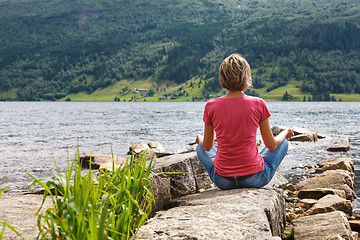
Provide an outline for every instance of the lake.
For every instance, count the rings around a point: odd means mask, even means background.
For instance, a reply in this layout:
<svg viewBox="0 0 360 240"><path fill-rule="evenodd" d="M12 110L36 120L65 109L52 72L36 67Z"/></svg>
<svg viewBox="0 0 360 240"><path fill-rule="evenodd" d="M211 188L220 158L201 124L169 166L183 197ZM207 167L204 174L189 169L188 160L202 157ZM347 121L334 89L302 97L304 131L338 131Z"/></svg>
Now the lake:
<svg viewBox="0 0 360 240"><path fill-rule="evenodd" d="M14 192L22 190L31 183L31 179L23 172L26 171L38 177L48 177L54 168L53 156L59 164L61 170L65 170L67 158L73 159L77 150L82 154L111 154L111 150L116 155L125 156L129 147L133 144L158 141L169 151L175 150L194 141L196 134L202 134L203 128L202 116L205 102L0 102L0 183L2 187L9 186L9 191ZM355 163L355 173L359 176L360 168L360 127L360 102L266 102L272 114L270 120L271 126L276 125L307 128L327 136L328 137L315 143L292 143L288 153L281 167L282 171L289 180L294 181L301 179L304 171L301 167L309 164L313 165L325 159L340 157L351 157ZM330 153L326 151L332 137L343 136L350 136L351 148L348 153ZM360 181L355 177L357 195L359 195Z"/></svg>

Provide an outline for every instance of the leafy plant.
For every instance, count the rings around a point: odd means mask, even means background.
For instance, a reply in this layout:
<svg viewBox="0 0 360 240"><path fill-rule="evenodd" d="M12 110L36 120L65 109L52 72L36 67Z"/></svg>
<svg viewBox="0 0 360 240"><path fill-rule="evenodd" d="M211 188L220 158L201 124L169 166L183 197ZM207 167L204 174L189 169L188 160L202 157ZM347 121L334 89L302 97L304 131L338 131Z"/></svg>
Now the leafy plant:
<svg viewBox="0 0 360 240"><path fill-rule="evenodd" d="M136 159L132 156L127 161L124 166L115 169L114 162L112 170L102 170L92 171L91 166L86 175L82 175L81 166L81 161L79 156L70 164L69 160L64 179L62 176L54 159L54 161L57 171L57 175L53 177L44 184L44 179L37 179L28 173L35 181L29 186L36 184L40 184L44 189L43 201L38 213L38 227L40 232L38 238L45 239L127 239L136 234L138 229L145 223L151 210L151 204L154 200L152 192L151 179L151 175L152 163L146 163L146 154L142 154ZM51 197L53 206L45 211L45 213L39 213L48 195Z"/></svg>

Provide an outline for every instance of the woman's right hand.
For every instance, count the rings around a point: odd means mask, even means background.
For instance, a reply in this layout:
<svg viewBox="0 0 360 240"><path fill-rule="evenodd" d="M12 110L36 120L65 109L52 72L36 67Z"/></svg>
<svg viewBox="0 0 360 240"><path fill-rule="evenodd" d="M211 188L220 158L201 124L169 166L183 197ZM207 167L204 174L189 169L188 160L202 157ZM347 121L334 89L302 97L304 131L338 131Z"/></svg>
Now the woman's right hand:
<svg viewBox="0 0 360 240"><path fill-rule="evenodd" d="M200 142L203 138L203 136L201 135L197 135L196 138L195 143L197 144L201 143Z"/></svg>
<svg viewBox="0 0 360 240"><path fill-rule="evenodd" d="M294 132L293 129L286 129L284 130L286 134L286 138L288 139L294 136Z"/></svg>

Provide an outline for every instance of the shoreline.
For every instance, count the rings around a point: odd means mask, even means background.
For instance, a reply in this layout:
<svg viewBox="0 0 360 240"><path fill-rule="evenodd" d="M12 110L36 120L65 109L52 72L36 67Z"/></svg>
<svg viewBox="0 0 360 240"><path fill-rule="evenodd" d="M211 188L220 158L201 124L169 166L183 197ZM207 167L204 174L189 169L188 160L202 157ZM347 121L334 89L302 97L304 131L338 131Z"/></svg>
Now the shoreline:
<svg viewBox="0 0 360 240"><path fill-rule="evenodd" d="M246 215L240 215L237 224L244 219L246 224L249 219L256 219L252 227L247 228L248 234L272 234L272 237L281 236L284 231L287 235L297 234L297 219L308 218L311 214L304 214L319 201L304 201L298 195L302 187L290 184L279 175L277 184L270 184L260 189L238 189L227 191L215 189L208 177L206 171L198 160L193 146L180 152L173 153L166 156L162 153L156 157L156 165L155 172L187 172L187 174L179 174L168 176L159 175L154 181L155 186L154 191L156 201L149 224L141 228L140 233L137 239L158 239L147 237L166 232L171 235L183 231L171 226L176 226L177 217L183 225L186 218L190 221L189 226L188 236L193 236L192 226L199 228L193 220L212 225L212 222L203 221L206 217L201 218L191 217L194 212L190 210L192 206L199 210L198 214L205 210L201 206L209 204L219 206L211 211L213 212L222 209L218 216L224 216L223 210L229 214L236 209ZM0 209L5 216L0 215L0 219L5 218L9 219L9 223L23 229L26 236L35 236L37 232L35 213L41 203L42 195L22 195L5 193L0 200L0 205L5 209ZM333 204L334 206L317 208L322 210L310 210L319 214L325 214L321 211L333 212L340 206L347 206L345 212L349 213L349 208L352 209L348 198L356 196L345 186L343 191L329 191L325 196L333 195L339 203ZM259 194L268 194L269 198L276 204L268 206L266 202L256 204L258 215L254 216L250 214L259 198ZM94 155L94 162L98 162L99 167L109 167L109 162L112 158L108 156L107 160ZM224 193L230 193L235 198L229 202L224 200L212 202ZM335 168L345 166L347 170L353 170L353 165L349 164L335 164ZM263 221L265 232L256 230L258 221ZM345 176L345 182L352 177L344 173L336 172L335 176ZM354 223L360 218L357 214L349 217ZM132 151L140 153L145 149L132 148ZM331 166L323 164L323 171ZM171 224L163 219L172 218ZM229 210L224 210L228 204L232 206ZM234 204L235 199L240 199L239 204ZM273 209L267 214L263 215L267 209ZM211 230L207 228L207 234L212 234ZM245 205L243 199L250 199ZM216 239L215 235L211 235L212 239ZM349 194L344 198L345 191ZM156 154L155 149L151 154ZM353 187L351 180L349 185ZM267 222L272 218L272 222Z"/></svg>

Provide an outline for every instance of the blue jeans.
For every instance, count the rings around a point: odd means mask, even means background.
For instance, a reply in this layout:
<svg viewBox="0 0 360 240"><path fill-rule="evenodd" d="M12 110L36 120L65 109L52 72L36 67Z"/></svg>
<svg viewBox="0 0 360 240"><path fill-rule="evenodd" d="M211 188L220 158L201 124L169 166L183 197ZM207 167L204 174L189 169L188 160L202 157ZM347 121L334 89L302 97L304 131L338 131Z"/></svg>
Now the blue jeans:
<svg viewBox="0 0 360 240"><path fill-rule="evenodd" d="M214 145L210 151L205 151L198 143L196 150L199 160L201 161L208 173L210 178L215 185L219 188L225 190L225 189L244 188L259 188L264 186L268 184L271 180L275 174L278 167L282 161L286 154L288 150L288 141L286 138L274 151L270 151L266 146L260 153L264 160L264 170L255 174L251 177L247 179L240 181L235 181L223 178L215 172L214 160L216 153L217 149Z"/></svg>

